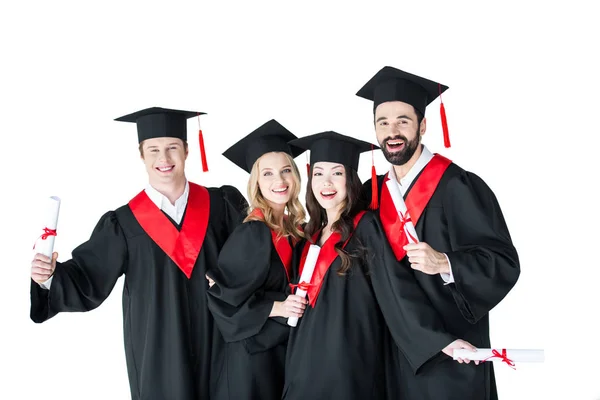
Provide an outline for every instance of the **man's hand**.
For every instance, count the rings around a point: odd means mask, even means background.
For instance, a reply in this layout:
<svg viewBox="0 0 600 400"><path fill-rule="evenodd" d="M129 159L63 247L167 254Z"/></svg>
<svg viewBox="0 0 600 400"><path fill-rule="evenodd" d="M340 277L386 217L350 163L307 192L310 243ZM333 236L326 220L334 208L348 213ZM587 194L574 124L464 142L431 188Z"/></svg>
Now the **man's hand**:
<svg viewBox="0 0 600 400"><path fill-rule="evenodd" d="M31 277L36 283L40 284L48 280L53 274L56 267L56 260L58 256L58 252L54 252L51 259L43 254L37 253L34 258L31 264Z"/></svg>
<svg viewBox="0 0 600 400"><path fill-rule="evenodd" d="M433 249L425 242L405 245L403 248L407 251L407 256L412 268L429 275L433 275L443 273L450 273L450 269L448 261L445 255Z"/></svg>

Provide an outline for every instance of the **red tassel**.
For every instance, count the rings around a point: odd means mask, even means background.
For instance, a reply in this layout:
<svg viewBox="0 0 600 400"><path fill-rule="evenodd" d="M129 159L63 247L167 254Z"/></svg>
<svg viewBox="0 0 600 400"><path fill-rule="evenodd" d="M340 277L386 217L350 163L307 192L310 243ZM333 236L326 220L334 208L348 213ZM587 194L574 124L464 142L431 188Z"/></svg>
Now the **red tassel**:
<svg viewBox="0 0 600 400"><path fill-rule="evenodd" d="M442 127L443 131L444 145L447 149L448 148L450 147L450 143L449 134L446 115L445 109L442 98L442 91L441 84L438 83L439 92L440 100L440 111Z"/></svg>
<svg viewBox="0 0 600 400"><path fill-rule="evenodd" d="M372 175L371 180L372 180L371 185L372 186L371 191L372 191L371 196L371 203L369 207L370 209L375 210L378 208L378 184L375 166L373 164L371 175Z"/></svg>
<svg viewBox="0 0 600 400"><path fill-rule="evenodd" d="M203 173L208 171L207 159L206 158L205 147L204 143L202 130L200 128L199 133L199 141L201 156Z"/></svg>
<svg viewBox="0 0 600 400"><path fill-rule="evenodd" d="M443 103L440 103L440 112L442 125L444 141L444 146L447 148L451 147L450 146L449 132L448 130L447 119L445 110L444 105Z"/></svg>
<svg viewBox="0 0 600 400"><path fill-rule="evenodd" d="M369 208L373 210L379 209L378 208L379 204L378 199L378 184L376 170L374 163L374 147L372 144L372 150L371 148L372 154L372 160L371 183L371 192L372 190L371 197L371 202Z"/></svg>

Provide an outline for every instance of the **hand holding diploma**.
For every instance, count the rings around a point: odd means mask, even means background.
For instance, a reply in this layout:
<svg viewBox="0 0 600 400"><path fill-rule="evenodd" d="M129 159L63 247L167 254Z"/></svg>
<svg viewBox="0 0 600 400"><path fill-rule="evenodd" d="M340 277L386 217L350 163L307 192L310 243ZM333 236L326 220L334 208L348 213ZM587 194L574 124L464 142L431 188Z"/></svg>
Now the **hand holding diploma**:
<svg viewBox="0 0 600 400"><path fill-rule="evenodd" d="M455 360L466 357L472 360L483 361L500 361L507 364L514 369L516 362L544 362L544 350L512 349L502 349L478 348L475 352L458 349L454 350L453 357Z"/></svg>
<svg viewBox="0 0 600 400"><path fill-rule="evenodd" d="M479 361L472 358L470 356L476 352L476 348L470 343L460 339L458 339L451 343L442 350L443 353L454 358L454 359L460 363L470 363L471 360L474 360L476 365L479 365ZM457 356L457 352L461 352L459 356Z"/></svg>
<svg viewBox="0 0 600 400"><path fill-rule="evenodd" d="M46 208L44 215L44 222L41 230L41 234L36 241L34 248L37 251L31 264L31 277L36 283L40 284L48 280L54 272L56 265L56 261L58 254L53 251L60 206L60 198L54 196L47 199Z"/></svg>
<svg viewBox="0 0 600 400"><path fill-rule="evenodd" d="M316 245L310 245L310 246L303 268L300 278L299 283L297 286L295 294L305 300L307 293L308 285L310 284L314 270L320 251L320 247ZM288 318L288 325L294 327L296 326L298 321L298 317L293 316Z"/></svg>

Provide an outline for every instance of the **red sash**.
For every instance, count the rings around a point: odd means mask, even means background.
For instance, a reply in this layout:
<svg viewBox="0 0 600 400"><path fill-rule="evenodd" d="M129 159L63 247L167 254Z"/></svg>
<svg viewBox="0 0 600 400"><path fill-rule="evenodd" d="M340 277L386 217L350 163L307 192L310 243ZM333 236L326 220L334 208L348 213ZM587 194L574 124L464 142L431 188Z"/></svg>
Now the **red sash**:
<svg viewBox="0 0 600 400"><path fill-rule="evenodd" d="M381 192L380 209L380 217L385 233L397 259L400 260L406 255L406 251L402 248L409 242L405 232L404 226L406 222L411 221L415 227L423 211L431 198L448 166L452 163L450 160L436 153L431 160L425 167L415 183L409 192L405 202L407 209L406 215L400 216L395 206L386 184L389 179L388 174L385 176Z"/></svg>
<svg viewBox="0 0 600 400"><path fill-rule="evenodd" d="M289 282L290 278L292 255L292 248L289 242L286 237L276 237L279 235L274 230L270 230L274 246L282 262ZM257 217L262 219L264 222L264 215L261 209L255 208L251 214Z"/></svg>
<svg viewBox="0 0 600 400"><path fill-rule="evenodd" d="M183 272L189 279L202 246L207 231L210 207L210 200L208 190L204 187L189 182L189 194L185 216L181 231L177 230L160 209L150 200L145 191L141 192L130 201L129 206L139 224L150 237L171 259Z"/></svg>
<svg viewBox="0 0 600 400"><path fill-rule="evenodd" d="M307 293L310 305L314 308L325 276L331 265L338 255L334 247L339 241L342 236L337 232L333 232L323 245L319 253L313 274L312 273L311 281L307 289ZM301 276L308 252L310 244L306 243L302 253L299 269L299 276ZM356 227L366 211L360 211L354 218L354 229ZM312 242L315 243L318 237L320 232L316 232L312 238ZM343 246L344 248L351 236L350 236Z"/></svg>

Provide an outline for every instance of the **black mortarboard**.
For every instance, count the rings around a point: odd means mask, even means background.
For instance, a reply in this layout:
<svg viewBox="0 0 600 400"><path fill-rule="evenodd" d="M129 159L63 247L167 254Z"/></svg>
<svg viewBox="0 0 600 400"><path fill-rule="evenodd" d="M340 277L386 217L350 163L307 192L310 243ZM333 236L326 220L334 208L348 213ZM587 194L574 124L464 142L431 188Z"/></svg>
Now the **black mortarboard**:
<svg viewBox="0 0 600 400"><path fill-rule="evenodd" d="M295 158L304 151L287 143L297 137L289 131L273 118L243 138L233 145L223 153L225 157L241 168L250 173L255 162L263 155L270 152L285 152Z"/></svg>
<svg viewBox="0 0 600 400"><path fill-rule="evenodd" d="M207 114L203 112L178 110L156 107L152 107L135 112L115 119L115 121L137 123L138 141L140 143L147 139L162 137L169 137L178 138L187 142L187 119ZM203 171L208 171L207 163L204 145L202 130L200 128L199 133L199 142L203 167Z"/></svg>
<svg viewBox="0 0 600 400"><path fill-rule="evenodd" d="M176 110L157 107L152 107L129 114L115 119L115 121L128 122L133 122L137 124L138 138L139 143L147 139L161 137L172 137L187 141L187 119L201 115L206 113L200 112Z"/></svg>
<svg viewBox="0 0 600 400"><path fill-rule="evenodd" d="M386 66L371 78L355 95L373 101L375 110L379 104L391 101L400 101L411 105L424 116L426 107L449 87L428 79L388 66ZM450 148L445 110L442 101L440 108L445 146Z"/></svg>
<svg viewBox="0 0 600 400"><path fill-rule="evenodd" d="M374 149L378 149L379 147L367 142L331 131L328 131L307 136L297 139L291 141L290 144L299 147L304 150L310 150L310 165L314 165L317 162L323 161L339 163L356 170L358 169L359 159L361 153Z"/></svg>

